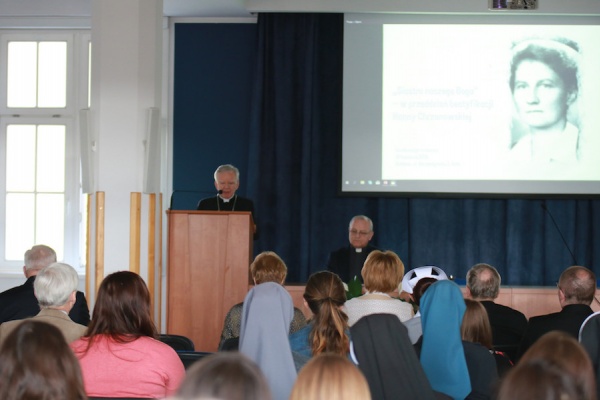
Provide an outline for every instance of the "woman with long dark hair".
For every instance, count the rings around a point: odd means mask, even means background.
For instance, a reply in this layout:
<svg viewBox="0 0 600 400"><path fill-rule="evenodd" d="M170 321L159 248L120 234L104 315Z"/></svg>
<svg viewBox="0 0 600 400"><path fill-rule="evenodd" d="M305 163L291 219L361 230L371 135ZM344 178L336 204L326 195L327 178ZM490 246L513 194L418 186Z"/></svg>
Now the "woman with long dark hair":
<svg viewBox="0 0 600 400"><path fill-rule="evenodd" d="M150 305L150 295L146 284L138 274L126 270L109 274L101 283L92 316L92 320L84 337L72 343L71 346L80 362L87 394L92 397L133 397L162 398L174 394L185 374L183 364L174 350L169 346L157 340L157 330L151 318Z"/></svg>

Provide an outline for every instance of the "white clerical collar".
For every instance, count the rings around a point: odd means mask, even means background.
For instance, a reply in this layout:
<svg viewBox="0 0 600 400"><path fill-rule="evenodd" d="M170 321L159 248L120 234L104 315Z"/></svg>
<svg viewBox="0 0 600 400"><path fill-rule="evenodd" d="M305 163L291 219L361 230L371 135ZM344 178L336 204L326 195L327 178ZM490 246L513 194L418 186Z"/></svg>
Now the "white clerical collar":
<svg viewBox="0 0 600 400"><path fill-rule="evenodd" d="M364 249L360 248L355 248L355 252L358 253L362 253L362 250Z"/></svg>
<svg viewBox="0 0 600 400"><path fill-rule="evenodd" d="M228 199L223 198L220 194L219 196L224 203L227 203L235 197L235 195L231 197Z"/></svg>

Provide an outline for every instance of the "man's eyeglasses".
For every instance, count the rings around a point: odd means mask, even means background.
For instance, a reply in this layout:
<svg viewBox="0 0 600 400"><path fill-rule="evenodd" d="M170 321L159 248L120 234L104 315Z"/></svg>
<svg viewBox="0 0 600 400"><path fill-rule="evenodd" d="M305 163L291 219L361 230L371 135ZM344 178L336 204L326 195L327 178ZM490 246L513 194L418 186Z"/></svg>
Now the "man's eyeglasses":
<svg viewBox="0 0 600 400"><path fill-rule="evenodd" d="M363 231L359 231L354 229L350 229L352 230L349 230L350 235L357 236L365 236L369 234L371 232Z"/></svg>

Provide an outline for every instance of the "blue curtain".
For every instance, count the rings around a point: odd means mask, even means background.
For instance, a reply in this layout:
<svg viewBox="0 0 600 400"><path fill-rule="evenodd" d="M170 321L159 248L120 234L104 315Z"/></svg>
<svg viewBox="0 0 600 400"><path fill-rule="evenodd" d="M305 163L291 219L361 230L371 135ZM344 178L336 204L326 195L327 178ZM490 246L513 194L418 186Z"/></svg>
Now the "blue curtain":
<svg viewBox="0 0 600 400"><path fill-rule="evenodd" d="M554 285L563 269L576 263L593 269L600 259L600 200L554 199L474 199L343 197L337 194L340 164L342 96L343 16L339 14L260 14L258 22L257 68L251 108L251 121L248 145L247 193L255 202L260 234L254 251L272 250L281 255L288 265L288 282L305 282L310 273L323 269L330 251L348 244L347 233L348 222L354 214L364 214L373 218L375 229L374 244L380 248L394 250L404 262L406 270L423 265L437 265L462 282L469 267L479 262L489 263L498 268L506 285Z"/></svg>

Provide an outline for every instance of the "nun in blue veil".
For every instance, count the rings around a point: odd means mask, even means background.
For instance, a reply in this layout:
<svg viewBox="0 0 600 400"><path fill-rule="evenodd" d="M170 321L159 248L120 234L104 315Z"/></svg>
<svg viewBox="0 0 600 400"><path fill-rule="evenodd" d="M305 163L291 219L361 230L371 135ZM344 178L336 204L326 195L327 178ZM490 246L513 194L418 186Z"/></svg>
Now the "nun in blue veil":
<svg viewBox="0 0 600 400"><path fill-rule="evenodd" d="M284 287L274 282L267 282L255 286L247 295L243 304L239 349L244 354L257 363L267 380L274 400L287 400L297 376L296 369L288 337L290 326L294 313L294 307L291 297Z"/></svg>
<svg viewBox="0 0 600 400"><path fill-rule="evenodd" d="M495 385L498 379L497 367L493 356L485 347L472 343L462 341L460 328L466 307L463 295L458 285L448 280L442 280L432 284L425 292L420 301L423 333L422 337L415 346L420 354L420 360L424 370L434 390L445 394L455 399L490 399Z"/></svg>

